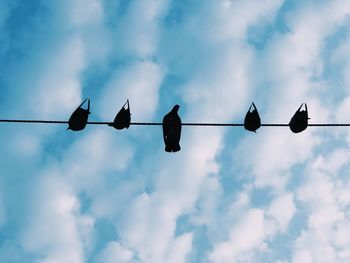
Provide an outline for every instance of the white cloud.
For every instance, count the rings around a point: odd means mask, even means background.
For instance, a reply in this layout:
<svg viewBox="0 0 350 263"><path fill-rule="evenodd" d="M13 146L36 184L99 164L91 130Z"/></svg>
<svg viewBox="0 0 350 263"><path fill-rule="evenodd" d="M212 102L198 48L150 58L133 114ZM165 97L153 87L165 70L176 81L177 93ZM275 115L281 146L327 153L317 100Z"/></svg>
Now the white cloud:
<svg viewBox="0 0 350 263"><path fill-rule="evenodd" d="M344 189L348 188L349 181L346 177L340 176L339 169L349 162L343 161L349 158L346 151L336 150L333 152L329 152L326 156L317 158L310 165L306 171L305 175L307 176L306 181L298 190L298 198L303 204L307 210L307 226L297 238L294 251L293 262L300 262L300 257L307 258L311 262L346 262L350 259L347 250L350 240L343 234L349 232L349 227L348 223L349 217L349 199L344 197Z"/></svg>
<svg viewBox="0 0 350 263"><path fill-rule="evenodd" d="M153 62L147 61L139 61L141 62L136 62L120 70L116 70L111 80L107 85L102 94L100 110L100 115L106 118L108 117L113 120L115 115L125 102L127 98L130 100L130 104L133 121L150 121L154 114L158 104L158 99L159 89L164 76L163 70L161 66Z"/></svg>
<svg viewBox="0 0 350 263"><path fill-rule="evenodd" d="M293 195L290 193L279 196L272 201L268 209L268 212L276 221L277 222L281 232L285 232L286 231L291 220L296 210L293 200Z"/></svg>
<svg viewBox="0 0 350 263"><path fill-rule="evenodd" d="M77 0L73 1L67 1L65 4L67 9L69 13L68 16L70 21L69 22L73 27L76 26L80 27L86 25L90 26L94 24L100 23L104 18L104 12L103 8L102 1L98 0Z"/></svg>
<svg viewBox="0 0 350 263"><path fill-rule="evenodd" d="M216 245L213 250L209 257L212 262L224 263L225 262L243 262L251 257L250 253L255 250L259 250L264 249L264 244L263 240L265 236L264 229L264 214L263 210L257 209L250 209L243 214L239 220L233 227L230 231L230 235L229 240L223 242Z"/></svg>
<svg viewBox="0 0 350 263"><path fill-rule="evenodd" d="M121 221L118 225L119 233L123 241L132 249L136 251L138 256L142 261L149 262L163 262L167 259L166 252L170 246L178 246L177 242L173 243L172 242L176 225L176 218L179 213L180 206L176 200L166 195L161 196L157 194L150 195L144 194L136 197L130 205L128 209L124 214ZM152 237L152 242L148 242L150 237Z"/></svg>
<svg viewBox="0 0 350 263"><path fill-rule="evenodd" d="M115 24L117 34L113 41L113 45L116 51L115 54L118 56L122 56L129 55L139 57L144 59L154 56L158 46L160 25L161 20L168 8L168 0L156 1L152 0L150 1L131 1L127 9L125 14L116 19Z"/></svg>
<svg viewBox="0 0 350 263"><path fill-rule="evenodd" d="M348 55L350 51L349 45L350 41L350 35L346 33L346 37L339 44L335 49L332 54L330 60L332 66L340 70L341 75L344 81L343 85L345 86L343 87L337 87L340 88L344 88L347 93L349 93L350 77L348 73L348 71L350 67L349 55ZM345 24L347 26L349 22Z"/></svg>
<svg viewBox="0 0 350 263"><path fill-rule="evenodd" d="M196 35L201 38L206 42L219 42L229 40L229 39L240 40L246 37L247 31L250 26L256 26L260 24L267 24L273 21L277 12L281 6L283 2L282 0L262 1L254 0L244 1L244 2L224 0L220 1L207 0L198 5L198 8L196 16L192 16L187 20L188 28Z"/></svg>
<svg viewBox="0 0 350 263"><path fill-rule="evenodd" d="M347 165L348 162L350 157L349 153L346 149L342 149L340 148L327 154L327 157L321 155L317 157L318 158L314 160L313 164L313 169L318 170L316 171L326 172L332 175L336 175L338 174L340 169Z"/></svg>
<svg viewBox="0 0 350 263"><path fill-rule="evenodd" d="M207 55L206 58L202 58L203 65L198 66L191 79L185 86L181 87L182 96L186 103L191 106L187 118L195 120L199 122L217 122L218 119L222 122L228 121L237 116L241 111L242 107L248 107L247 99L250 95L254 81L254 78L249 77L251 73L250 69L253 57L252 51L248 48L237 46L233 44L222 50ZM215 87L215 91L213 94L213 87Z"/></svg>
<svg viewBox="0 0 350 263"><path fill-rule="evenodd" d="M123 247L120 243L114 241L109 243L106 247L100 254L97 258L95 262L97 263L101 262L108 263L120 262L121 263L127 263L134 262L133 259L133 253L127 248Z"/></svg>
<svg viewBox="0 0 350 263"><path fill-rule="evenodd" d="M237 162L243 164L248 171L250 171L255 178L255 185L259 187L272 187L279 191L284 189L291 174L289 170L295 164L301 163L311 156L313 147L319 144L319 140L314 133L307 131L302 134L295 135L287 128L277 128L269 130L269 128L261 128L261 131L259 130L257 135L246 137L239 145L235 151L234 155Z"/></svg>
<svg viewBox="0 0 350 263"><path fill-rule="evenodd" d="M220 184L219 178L215 176L210 176L205 178L202 183L200 187L199 194L197 202L195 211L192 212L191 218L191 222L197 225L205 225L209 228L216 226L217 215L220 203L220 199L223 197L223 193L222 188Z"/></svg>
<svg viewBox="0 0 350 263"><path fill-rule="evenodd" d="M33 205L28 223L22 235L22 244L25 250L31 252L40 254L43 262L54 262L75 263L84 261L84 254L82 240L79 233L80 229L92 229L93 219L87 219L83 220L79 213L79 202L72 192L68 184L61 179L58 175L53 175L53 171L49 171L45 175L44 173L34 190L33 195Z"/></svg>
<svg viewBox="0 0 350 263"><path fill-rule="evenodd" d="M104 173L125 171L134 154L131 144L127 141L115 136L115 131L111 128L107 127L103 127L103 129L98 129L87 134L74 142L67 150L63 161L62 168L70 182L75 186L77 190L91 190L100 186L106 179Z"/></svg>
<svg viewBox="0 0 350 263"><path fill-rule="evenodd" d="M311 263L315 262L313 261L311 256L308 251L303 250L298 251L295 255L294 254L293 261L291 262L295 263L300 262L307 263Z"/></svg>
<svg viewBox="0 0 350 263"><path fill-rule="evenodd" d="M31 90L32 94L36 94L36 96L28 96L29 107L33 109L33 114L42 118L48 117L55 118L63 116L67 116L80 104L81 98L81 86L79 78L79 75L86 65L85 62L85 57L84 44L79 37L73 37L64 42L63 40L62 46L57 49L54 56L50 55L44 59L50 62L42 61L43 64L39 70L34 70L42 76L39 76L32 85Z"/></svg>
<svg viewBox="0 0 350 263"><path fill-rule="evenodd" d="M182 263L189 262L189 260L188 256L190 253L192 249L192 244L193 235L189 233L179 236L174 239L172 244L170 247L170 251L167 253L165 261L167 263Z"/></svg>

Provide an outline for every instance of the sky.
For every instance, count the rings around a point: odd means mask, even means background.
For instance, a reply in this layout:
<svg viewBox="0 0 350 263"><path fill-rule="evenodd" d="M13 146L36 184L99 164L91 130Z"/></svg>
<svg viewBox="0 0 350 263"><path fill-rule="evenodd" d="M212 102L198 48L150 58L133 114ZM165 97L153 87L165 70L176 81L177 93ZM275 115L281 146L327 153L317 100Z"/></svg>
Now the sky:
<svg viewBox="0 0 350 263"><path fill-rule="evenodd" d="M256 134L239 127L182 127L181 152L165 153L161 126L132 126L127 130L118 131L108 126L90 124L81 132L67 131L65 124L46 125L2 123L0 127L0 262L13 263L31 262L40 263L181 263L185 262L214 263L343 263L350 262L350 129L345 127L331 128L310 127L302 133L294 134L286 127L261 127ZM176 103L180 105L179 114L183 122L220 122L241 123L252 101L257 106L263 123L287 123L302 103L307 102L311 123L350 123L350 0L67 0L55 1L33 0L0 0L0 118L65 120L86 97L91 99L90 121L111 121L128 98L133 122L160 122Z"/></svg>

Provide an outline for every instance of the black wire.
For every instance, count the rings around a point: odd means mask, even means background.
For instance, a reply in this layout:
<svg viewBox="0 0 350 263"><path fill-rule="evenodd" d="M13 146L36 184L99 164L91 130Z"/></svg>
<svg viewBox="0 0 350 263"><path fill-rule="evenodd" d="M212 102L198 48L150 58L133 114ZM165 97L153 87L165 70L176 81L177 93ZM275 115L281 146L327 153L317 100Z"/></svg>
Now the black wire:
<svg viewBox="0 0 350 263"><path fill-rule="evenodd" d="M0 123L31 123L54 124L68 124L68 121L60 121L38 120L30 120L8 119L0 119ZM182 126L228 126L233 127L240 126L244 126L244 124L236 123L182 123ZM350 123L343 123L339 124L308 124L308 126L321 127L343 127L345 126L350 127ZM130 125L154 126L158 126L163 124L162 123L156 122L131 122ZM288 124L277 124L270 123L266 124L261 124L261 126L270 127L285 127L290 125ZM98 125L104 125L113 124L113 122L87 122L87 124Z"/></svg>
<svg viewBox="0 0 350 263"><path fill-rule="evenodd" d="M182 126L228 126L233 127L244 126L244 124L238 123L182 123ZM308 126L319 127L329 127L346 126L350 127L350 123L343 123L339 124L308 124ZM265 124L261 124L261 126L270 127L287 127L290 125L288 124L280 124L276 123L276 124L271 123L267 123ZM130 123L130 125L162 125L162 123L149 123L133 122L135 123ZM107 124L106 123L99 123L89 123L92 124Z"/></svg>
<svg viewBox="0 0 350 263"><path fill-rule="evenodd" d="M54 124L66 124L69 122L67 121L55 121L39 120L24 120L4 119L0 119L0 122L7 123L37 123Z"/></svg>

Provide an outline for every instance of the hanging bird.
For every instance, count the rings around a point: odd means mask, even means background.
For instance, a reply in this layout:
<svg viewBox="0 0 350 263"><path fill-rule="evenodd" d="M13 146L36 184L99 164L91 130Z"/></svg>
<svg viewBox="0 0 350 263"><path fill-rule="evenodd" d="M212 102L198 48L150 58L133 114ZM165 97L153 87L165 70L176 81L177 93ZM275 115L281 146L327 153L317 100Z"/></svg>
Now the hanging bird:
<svg viewBox="0 0 350 263"><path fill-rule="evenodd" d="M307 128L308 124L308 116L308 112L306 103L303 103L295 113L291 119L289 123L290 130L294 133L299 133L303 131ZM305 106L305 110L301 110L301 109L304 104Z"/></svg>
<svg viewBox="0 0 350 263"><path fill-rule="evenodd" d="M178 111L180 106L179 105L175 105L171 111L167 114L164 116L162 125L163 129L163 137L165 145L165 151L168 152L175 152L180 151L181 148L179 142L180 142L181 132L181 120L178 114Z"/></svg>
<svg viewBox="0 0 350 263"><path fill-rule="evenodd" d="M244 124L244 128L249 131L256 132L256 130L260 128L261 124L261 120L258 112L256 107L253 101L245 117ZM253 106L253 111L252 109Z"/></svg>
<svg viewBox="0 0 350 263"><path fill-rule="evenodd" d="M68 123L69 127L68 126L67 130L69 129L74 131L78 131L83 130L86 126L88 120L88 116L90 113L90 99L88 99L88 108L86 109L81 108L81 106L85 103L87 99L85 99L81 105L74 111L69 119Z"/></svg>
<svg viewBox="0 0 350 263"><path fill-rule="evenodd" d="M116 129L120 130L126 128L128 129L130 125L131 119L130 115L131 117L129 101L128 99L127 101L119 111L116 116L113 123L108 125L113 127ZM127 110L125 107L127 104Z"/></svg>

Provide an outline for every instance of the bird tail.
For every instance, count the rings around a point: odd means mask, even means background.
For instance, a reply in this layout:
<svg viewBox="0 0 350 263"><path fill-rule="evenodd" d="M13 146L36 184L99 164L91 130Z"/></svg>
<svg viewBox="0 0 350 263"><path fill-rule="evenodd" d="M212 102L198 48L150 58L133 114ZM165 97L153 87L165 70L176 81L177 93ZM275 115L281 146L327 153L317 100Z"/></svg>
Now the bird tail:
<svg viewBox="0 0 350 263"><path fill-rule="evenodd" d="M181 150L181 148L179 144L175 144L177 145L174 145L173 150L173 152L177 152Z"/></svg>
<svg viewBox="0 0 350 263"><path fill-rule="evenodd" d="M165 146L165 151L168 152L172 152L172 148L168 145Z"/></svg>

